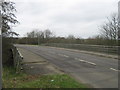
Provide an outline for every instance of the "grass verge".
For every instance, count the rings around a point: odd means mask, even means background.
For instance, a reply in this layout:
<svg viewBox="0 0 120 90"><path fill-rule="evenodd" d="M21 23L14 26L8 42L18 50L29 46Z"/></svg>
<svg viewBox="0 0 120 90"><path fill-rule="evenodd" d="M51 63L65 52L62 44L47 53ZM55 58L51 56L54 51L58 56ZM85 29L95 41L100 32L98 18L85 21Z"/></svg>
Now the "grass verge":
<svg viewBox="0 0 120 90"><path fill-rule="evenodd" d="M86 88L86 86L82 84L79 83L69 76L65 74L59 75L60 74L50 75L28 75L24 73L20 73L20 74L15 73L15 69L12 67L4 67L3 70L3 88Z"/></svg>

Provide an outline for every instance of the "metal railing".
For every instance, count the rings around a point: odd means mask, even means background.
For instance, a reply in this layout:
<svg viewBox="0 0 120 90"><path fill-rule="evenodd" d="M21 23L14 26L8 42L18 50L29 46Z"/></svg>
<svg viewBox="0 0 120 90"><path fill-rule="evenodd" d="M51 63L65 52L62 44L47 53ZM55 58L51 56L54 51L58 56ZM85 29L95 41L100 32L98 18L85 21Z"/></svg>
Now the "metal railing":
<svg viewBox="0 0 120 90"><path fill-rule="evenodd" d="M22 68L23 70L22 65L23 57L17 48L14 46L12 49L14 62L14 66L16 70L17 73L21 72Z"/></svg>
<svg viewBox="0 0 120 90"><path fill-rule="evenodd" d="M119 46L111 46L99 45L95 45L81 44L71 44L57 43L47 43L42 45L49 46L58 47L67 48L81 50L91 51L104 53L110 54L114 54L117 55L118 54L118 50Z"/></svg>

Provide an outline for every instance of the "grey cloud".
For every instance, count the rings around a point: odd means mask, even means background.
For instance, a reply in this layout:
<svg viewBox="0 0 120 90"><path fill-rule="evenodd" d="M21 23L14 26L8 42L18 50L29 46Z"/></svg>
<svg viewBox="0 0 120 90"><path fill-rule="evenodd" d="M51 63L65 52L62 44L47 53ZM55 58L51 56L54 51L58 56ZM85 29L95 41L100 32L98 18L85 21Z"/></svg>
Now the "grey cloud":
<svg viewBox="0 0 120 90"><path fill-rule="evenodd" d="M94 3L96 4L92 3L94 4L90 3L86 3L82 4L84 3L80 3L75 6L71 8L64 12L65 11L61 12L58 12L56 16L52 16L52 20L53 18L54 22L59 23L73 23L88 22L93 22L97 20L105 19L112 11L111 9L111 11L109 10L108 12L108 10L110 6L109 3L104 3L106 4L102 3ZM114 8L113 11L115 11L116 13L116 11Z"/></svg>
<svg viewBox="0 0 120 90"><path fill-rule="evenodd" d="M17 8L17 14L16 14L21 24L17 27L13 29L22 35L20 36L22 36L27 32L28 32L34 28L39 28L43 30L47 28L49 28L55 32L56 32L56 34L61 36L65 36L69 34L75 34L76 36L80 35L82 37L88 37L94 35L98 33L98 25L102 24L102 23L106 18L108 16L114 11L116 12L117 10L117 2L114 2L114 0L108 1L110 0L101 0L98 2L95 0L85 1L87 2L80 2L83 0L75 0L75 2L67 2L67 0L59 2L56 1L55 4L53 1L55 0L52 0L52 2L49 1L49 2L39 0L42 2L31 2L27 3L22 2L20 3L16 2Z"/></svg>

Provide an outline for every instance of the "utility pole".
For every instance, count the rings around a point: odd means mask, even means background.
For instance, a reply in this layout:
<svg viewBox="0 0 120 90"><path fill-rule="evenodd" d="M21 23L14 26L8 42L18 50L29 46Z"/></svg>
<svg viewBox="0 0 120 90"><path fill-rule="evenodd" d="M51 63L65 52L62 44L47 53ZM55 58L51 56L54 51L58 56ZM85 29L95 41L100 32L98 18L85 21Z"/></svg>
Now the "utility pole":
<svg viewBox="0 0 120 90"><path fill-rule="evenodd" d="M2 1L0 0L0 90L2 89L2 17L1 13L2 7Z"/></svg>

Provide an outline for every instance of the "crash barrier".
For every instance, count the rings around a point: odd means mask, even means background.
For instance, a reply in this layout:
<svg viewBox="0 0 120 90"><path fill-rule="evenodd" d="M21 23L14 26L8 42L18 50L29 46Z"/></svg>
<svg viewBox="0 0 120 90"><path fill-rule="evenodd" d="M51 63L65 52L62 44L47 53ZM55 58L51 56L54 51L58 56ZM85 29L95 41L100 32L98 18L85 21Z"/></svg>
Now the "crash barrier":
<svg viewBox="0 0 120 90"><path fill-rule="evenodd" d="M47 43L42 45L49 46L58 47L67 48L81 50L92 51L97 52L110 54L114 54L117 55L118 53L118 49L120 46L111 46L99 45L95 45L81 44L71 44L57 43Z"/></svg>
<svg viewBox="0 0 120 90"><path fill-rule="evenodd" d="M22 65L23 57L21 53L19 51L14 45L12 49L12 50L14 62L14 66L16 70L17 73L21 72L22 68L23 70Z"/></svg>

